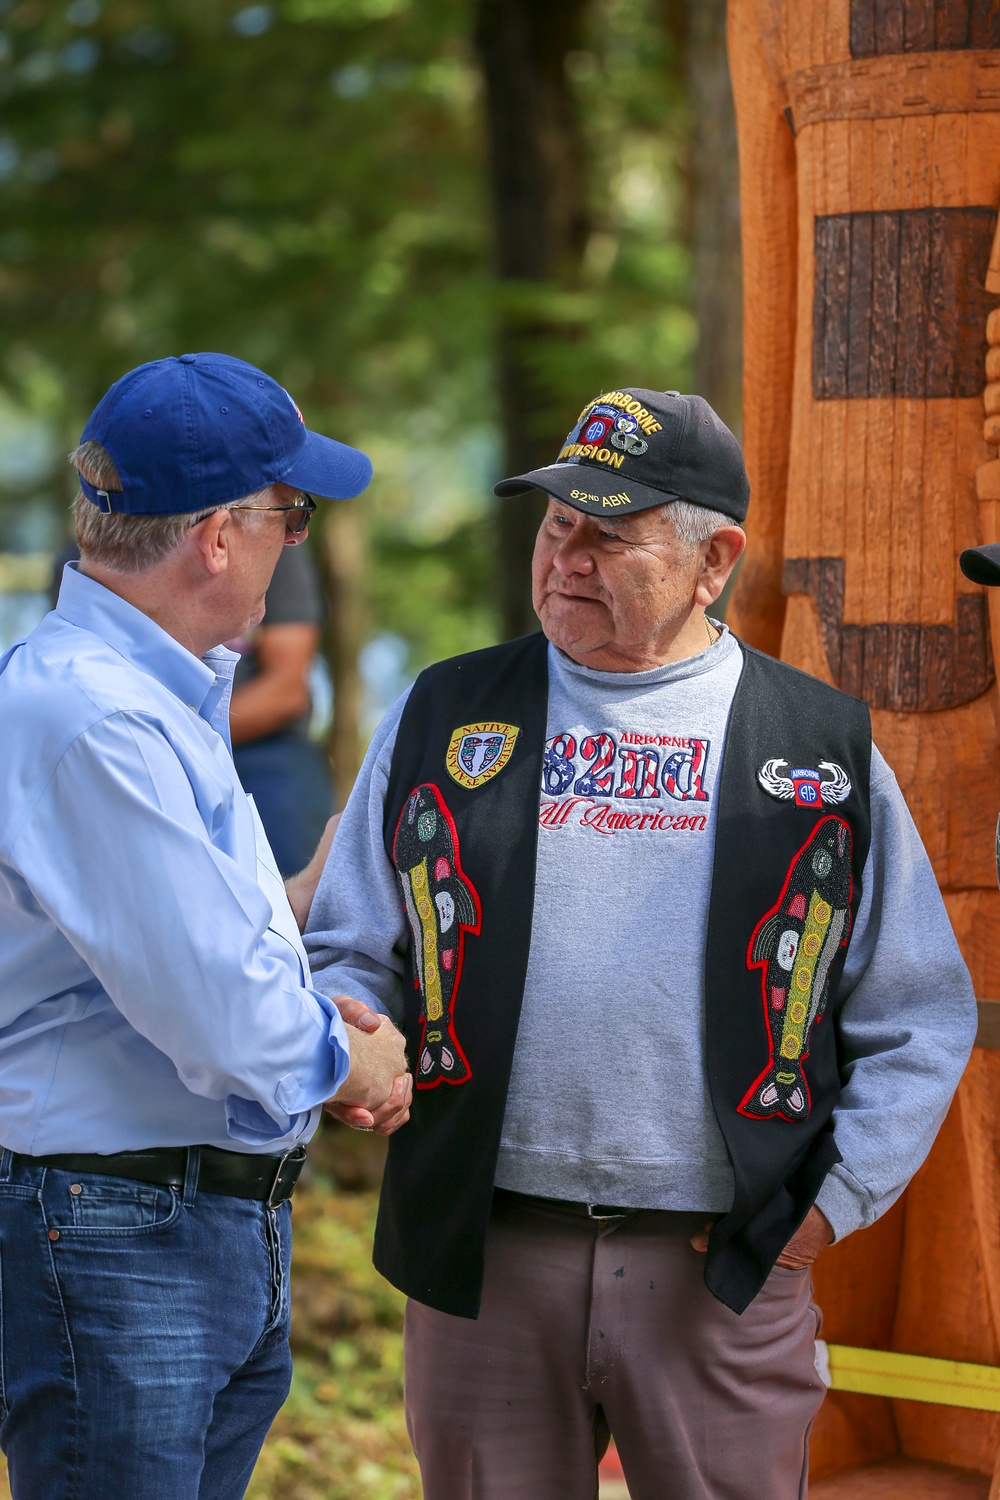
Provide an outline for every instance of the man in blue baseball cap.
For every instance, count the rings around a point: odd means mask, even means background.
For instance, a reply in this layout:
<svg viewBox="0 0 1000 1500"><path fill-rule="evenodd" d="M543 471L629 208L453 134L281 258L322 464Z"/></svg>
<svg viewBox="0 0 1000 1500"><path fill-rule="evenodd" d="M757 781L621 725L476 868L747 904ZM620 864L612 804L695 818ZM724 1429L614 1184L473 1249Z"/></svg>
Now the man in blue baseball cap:
<svg viewBox="0 0 1000 1500"><path fill-rule="evenodd" d="M280 549L303 540L316 495L345 500L366 489L372 465L362 452L307 430L291 396L258 368L222 354L189 354L144 365L119 379L96 408L72 457L81 481L75 504L80 563L67 566L55 611L0 660L0 1348L0 1434L16 1499L234 1500L243 1494L265 1434L288 1389L289 1198L325 1100L350 1124L389 1133L406 1119L410 1086L399 1032L358 1002L331 1000L314 991L297 927L252 802L242 793L230 755L227 714L235 654L218 645L256 624Z"/></svg>

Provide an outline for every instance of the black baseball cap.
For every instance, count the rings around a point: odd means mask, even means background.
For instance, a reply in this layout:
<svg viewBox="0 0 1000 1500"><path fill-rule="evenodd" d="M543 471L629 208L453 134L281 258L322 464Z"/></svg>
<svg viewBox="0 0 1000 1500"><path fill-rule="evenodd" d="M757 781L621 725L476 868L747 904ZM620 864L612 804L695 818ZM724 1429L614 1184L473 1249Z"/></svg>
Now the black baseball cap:
<svg viewBox="0 0 1000 1500"><path fill-rule="evenodd" d="M632 513L680 499L721 512L741 524L746 516L750 490L741 448L736 438L701 396L633 388L607 392L585 405L555 463L499 482L494 491L501 498L535 488L590 514Z"/></svg>
<svg viewBox="0 0 1000 1500"><path fill-rule="evenodd" d="M994 543L964 550L960 555L960 567L965 576L976 583L984 585L1000 585L1000 543Z"/></svg>

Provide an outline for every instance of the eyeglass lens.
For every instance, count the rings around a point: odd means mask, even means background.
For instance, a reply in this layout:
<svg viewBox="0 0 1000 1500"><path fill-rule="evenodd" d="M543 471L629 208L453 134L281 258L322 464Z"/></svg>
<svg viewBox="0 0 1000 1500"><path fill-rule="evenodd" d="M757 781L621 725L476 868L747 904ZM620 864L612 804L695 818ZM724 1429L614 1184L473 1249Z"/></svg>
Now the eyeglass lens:
<svg viewBox="0 0 1000 1500"><path fill-rule="evenodd" d="M311 495L303 492L301 498L302 504L291 508L286 517L287 528L292 534L297 535L304 531L316 509L316 504Z"/></svg>

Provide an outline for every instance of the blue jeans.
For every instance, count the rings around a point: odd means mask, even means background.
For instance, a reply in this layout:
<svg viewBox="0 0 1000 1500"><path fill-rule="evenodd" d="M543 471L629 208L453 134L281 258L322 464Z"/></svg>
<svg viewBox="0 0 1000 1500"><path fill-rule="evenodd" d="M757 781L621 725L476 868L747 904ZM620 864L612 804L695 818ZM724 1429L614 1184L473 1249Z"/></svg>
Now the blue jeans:
<svg viewBox="0 0 1000 1500"><path fill-rule="evenodd" d="M287 732L233 747L234 763L243 788L253 797L280 873L285 878L302 870L312 857L333 808L329 772L325 759L317 746L303 737Z"/></svg>
<svg viewBox="0 0 1000 1500"><path fill-rule="evenodd" d="M290 1387L289 1323L290 1205L269 1209L261 1202L194 1191L192 1168L183 1191L100 1175L82 1174L31 1165L0 1153L0 1436L15 1500L236 1500L243 1496L265 1436Z"/></svg>

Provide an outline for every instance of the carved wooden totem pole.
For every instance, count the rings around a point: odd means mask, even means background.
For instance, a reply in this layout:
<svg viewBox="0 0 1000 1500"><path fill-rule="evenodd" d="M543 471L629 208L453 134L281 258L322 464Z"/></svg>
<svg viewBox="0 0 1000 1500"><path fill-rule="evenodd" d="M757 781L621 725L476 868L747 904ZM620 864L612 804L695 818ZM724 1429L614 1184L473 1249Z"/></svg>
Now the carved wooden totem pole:
<svg viewBox="0 0 1000 1500"><path fill-rule="evenodd" d="M1000 703L993 661L1000 660L1000 607L961 575L956 558L964 547L1000 538L1000 0L729 0L729 43L741 149L744 272L745 448L753 491L749 551L730 617L750 642L862 697L872 708L876 741L893 766L929 852L978 993L1000 998L1000 892L997 890L993 829L1000 808ZM979 1047L927 1165L899 1204L875 1227L832 1249L816 1269L817 1294L831 1342L1000 1366L1000 1051ZM832 1391L814 1430L811 1452L814 1475L834 1475L904 1454L913 1461L961 1466L967 1474L928 1478L899 1458L879 1479L878 1495L1000 1495L1000 1416L982 1411ZM829 1494L873 1494L828 1480ZM989 1041L992 1008L984 1006L981 1036Z"/></svg>

